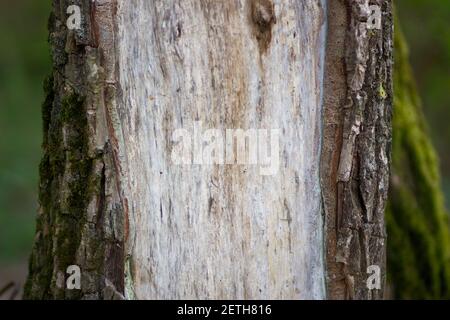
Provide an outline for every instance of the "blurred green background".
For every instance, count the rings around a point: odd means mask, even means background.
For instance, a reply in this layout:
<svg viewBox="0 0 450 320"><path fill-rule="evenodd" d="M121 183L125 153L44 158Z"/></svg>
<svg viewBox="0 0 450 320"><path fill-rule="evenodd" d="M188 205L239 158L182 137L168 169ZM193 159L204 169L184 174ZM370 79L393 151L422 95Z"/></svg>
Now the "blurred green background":
<svg viewBox="0 0 450 320"><path fill-rule="evenodd" d="M22 0L14 1L0 0L0 41L1 45L0 56L0 264L15 263L23 260L30 251L34 230L34 218L37 211L38 169L41 154L40 147L42 138L40 105L43 99L42 83L45 76L50 71L50 60L47 39L47 20L50 10L50 1Z"/></svg>
<svg viewBox="0 0 450 320"><path fill-rule="evenodd" d="M395 0L401 26L409 46L410 60L418 88L431 137L439 155L442 175L442 181L448 208L450 204L450 84L450 0Z"/></svg>
<svg viewBox="0 0 450 320"><path fill-rule="evenodd" d="M40 146L42 138L41 112L40 105L44 98L42 84L46 75L50 73L50 59L47 41L47 20L50 10L50 1L34 0L0 0L0 199L0 288L11 278L22 284L26 273L28 255L31 249L34 232L35 215L37 211L38 167L41 155ZM450 201L450 126L447 122L450 118L450 0L395 0L398 15L410 49L410 56L431 137L439 155L443 186L448 206Z"/></svg>

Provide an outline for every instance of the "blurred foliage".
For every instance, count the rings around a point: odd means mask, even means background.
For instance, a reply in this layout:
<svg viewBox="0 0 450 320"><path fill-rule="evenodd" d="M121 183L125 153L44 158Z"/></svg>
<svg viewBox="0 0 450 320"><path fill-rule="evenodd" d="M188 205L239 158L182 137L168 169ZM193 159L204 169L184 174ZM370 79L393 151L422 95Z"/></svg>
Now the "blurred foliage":
<svg viewBox="0 0 450 320"><path fill-rule="evenodd" d="M423 299L450 298L450 249L449 218L441 189L441 178L444 183L447 199L450 199L450 127L445 123L450 115L450 102L448 92L450 85L450 1L432 0L396 0L397 12L401 22L396 21L395 50L393 141L393 156L390 198L386 214L388 238L388 277L393 290L393 297L404 299ZM433 143L436 147L441 159L441 167L435 151ZM405 29L406 41L401 30Z"/></svg>
<svg viewBox="0 0 450 320"><path fill-rule="evenodd" d="M450 298L450 245L449 222L440 185L440 175L436 153L430 140L409 62L406 43L397 22L395 38L395 51L393 138L393 158L389 201L386 214L388 241L388 276L395 298L410 299L427 299Z"/></svg>
<svg viewBox="0 0 450 320"><path fill-rule="evenodd" d="M44 95L42 88L43 79L50 69L50 60L47 39L46 21L50 10L50 1L22 0L12 1L0 0L0 42L2 49L0 53L0 262L15 259L26 256L30 252L34 230L34 219L37 209L38 166L40 161L41 127L41 112L40 105Z"/></svg>
<svg viewBox="0 0 450 320"><path fill-rule="evenodd" d="M403 30L410 49L410 59L420 97L422 98L424 113L429 124L431 137L439 155L442 174L442 180L448 206L450 205L450 127L448 123L450 116L450 0L394 0Z"/></svg>

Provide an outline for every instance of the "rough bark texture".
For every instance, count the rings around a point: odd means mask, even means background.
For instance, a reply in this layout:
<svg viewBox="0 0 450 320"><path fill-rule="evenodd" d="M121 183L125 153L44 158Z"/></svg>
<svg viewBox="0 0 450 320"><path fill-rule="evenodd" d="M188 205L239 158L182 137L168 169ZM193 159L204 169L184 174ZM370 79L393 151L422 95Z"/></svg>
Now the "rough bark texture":
<svg viewBox="0 0 450 320"><path fill-rule="evenodd" d="M380 267L384 284L385 278L385 254L386 236L384 220L384 212L388 189L391 131L390 127L393 95L392 88L392 71L393 25L390 1L346 0L348 1L329 1L329 23L325 72L323 145L321 175L326 227L327 294L330 299L378 299L383 297L383 285L381 290L369 290L366 284L368 266L375 265ZM382 26L380 30L367 28L366 23L370 14L369 4L378 4L382 10Z"/></svg>
<svg viewBox="0 0 450 320"><path fill-rule="evenodd" d="M80 1L54 0L49 26L53 63L53 72L46 84L47 98L43 106L44 137L43 146L44 154L40 168L40 208L37 221L37 230L33 252L30 259L30 274L26 285L24 297L35 299L51 298L62 299L102 299L120 298L124 288L124 229L125 210L120 189L120 170L117 149L118 145L115 130L115 74L114 25L115 1ZM66 268L70 265L79 265L82 270L82 290L66 290ZM82 9L82 29L70 31L66 28L67 6L77 3Z"/></svg>
<svg viewBox="0 0 450 320"><path fill-rule="evenodd" d="M144 299L159 298L346 298L365 299L382 297L384 290L370 291L366 288L366 266L379 265L384 270L385 258L384 203L387 195L391 104L392 25L390 0L370 1L381 5L383 12L382 30L366 30L369 0L328 1L328 14L325 0L285 1L258 0L208 1L195 0L135 1L110 0L84 1L53 0L54 9L50 25L54 72L47 84L48 97L44 105L44 155L41 167L40 207L35 244L30 261L30 271L25 298ZM280 165L275 175L263 176L256 165L200 165L178 166L171 162L172 133L179 128L192 129L194 121L201 121L204 129L280 129ZM73 291L64 290L65 268L73 263L82 268L82 289ZM66 9L69 4L78 4L83 10L83 27L74 33L65 27ZM327 47L324 42L327 19L330 24Z"/></svg>

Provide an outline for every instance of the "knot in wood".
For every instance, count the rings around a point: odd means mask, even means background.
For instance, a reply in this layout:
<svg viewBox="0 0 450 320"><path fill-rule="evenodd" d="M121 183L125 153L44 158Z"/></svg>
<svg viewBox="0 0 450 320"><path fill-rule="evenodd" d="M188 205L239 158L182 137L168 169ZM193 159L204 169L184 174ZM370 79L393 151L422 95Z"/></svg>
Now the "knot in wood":
<svg viewBox="0 0 450 320"><path fill-rule="evenodd" d="M267 31L275 21L274 8L273 3L269 0L253 0L252 3L252 18L254 22L259 28L261 32Z"/></svg>

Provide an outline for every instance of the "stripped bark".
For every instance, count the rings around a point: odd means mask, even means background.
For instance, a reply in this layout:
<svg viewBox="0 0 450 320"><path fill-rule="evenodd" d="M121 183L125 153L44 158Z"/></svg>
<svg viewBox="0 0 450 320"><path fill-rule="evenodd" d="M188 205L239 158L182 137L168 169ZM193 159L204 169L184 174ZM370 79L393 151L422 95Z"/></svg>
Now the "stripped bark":
<svg viewBox="0 0 450 320"><path fill-rule="evenodd" d="M320 112L323 36L322 5L320 1L184 1L126 2L120 8L120 84L122 89L121 106L127 106L121 117L124 127L128 199L130 207L130 229L133 236L129 240L130 271L133 281L127 292L138 298L225 298L229 299L268 298L325 298L322 249L322 224L320 212L320 193L318 176L320 147ZM262 176L257 165L203 165L175 166L170 157L173 148L172 133L177 127L191 130L195 121L201 121L203 129L280 129L280 167L274 175Z"/></svg>
<svg viewBox="0 0 450 320"><path fill-rule="evenodd" d="M192 0L148 1L96 0L55 0L50 30L54 67L44 108L44 155L41 167L40 206L35 244L31 258L25 298L139 299L186 298L292 298L381 298L383 290L371 291L365 287L366 267L374 263L384 269L384 205L387 189L390 133L392 25L389 0L378 1L383 9L383 28L369 32L363 25L368 13L368 0L327 1L323 0L300 1L242 0L226 1ZM195 121L202 121L203 129L280 129L280 163L277 174L262 177L258 167L250 165L176 166L171 160L173 130L192 127ZM70 3L82 7L83 23L81 30L70 31L65 27L66 9ZM67 290L64 285L68 265L80 265L82 272L82 290ZM324 38L327 21L330 25L327 46Z"/></svg>

